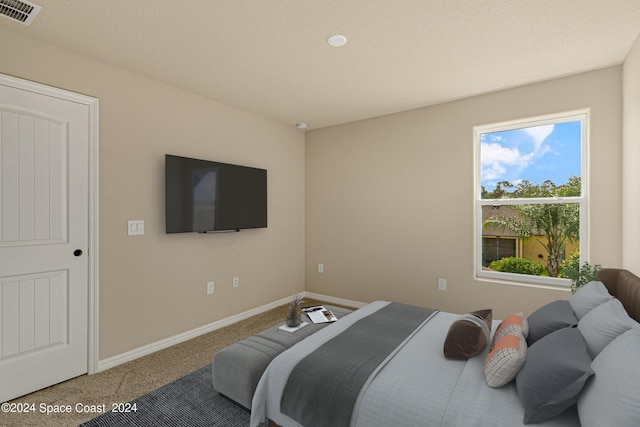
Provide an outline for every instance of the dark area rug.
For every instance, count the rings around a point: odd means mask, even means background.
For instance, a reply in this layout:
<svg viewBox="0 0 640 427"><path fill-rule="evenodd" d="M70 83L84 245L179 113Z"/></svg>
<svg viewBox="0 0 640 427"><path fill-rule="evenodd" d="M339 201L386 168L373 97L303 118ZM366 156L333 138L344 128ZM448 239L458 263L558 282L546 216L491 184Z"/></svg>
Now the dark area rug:
<svg viewBox="0 0 640 427"><path fill-rule="evenodd" d="M215 392L212 387L211 366L209 365L132 401L123 408L135 409L135 412L121 413L108 412L80 425L84 427L131 426L204 426L227 427L245 427L249 425L251 412Z"/></svg>

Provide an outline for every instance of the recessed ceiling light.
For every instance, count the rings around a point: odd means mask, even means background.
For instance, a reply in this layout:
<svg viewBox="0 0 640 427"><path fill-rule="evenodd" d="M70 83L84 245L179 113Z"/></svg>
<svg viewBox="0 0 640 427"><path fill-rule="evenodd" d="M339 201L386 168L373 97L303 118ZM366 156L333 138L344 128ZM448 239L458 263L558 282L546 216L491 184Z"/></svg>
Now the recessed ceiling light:
<svg viewBox="0 0 640 427"><path fill-rule="evenodd" d="M301 123L297 123L296 126L299 129L307 129L307 123L303 122L299 122Z"/></svg>
<svg viewBox="0 0 640 427"><path fill-rule="evenodd" d="M347 40L347 38L343 35L337 34L329 37L327 41L332 46L336 47L340 47L346 44Z"/></svg>

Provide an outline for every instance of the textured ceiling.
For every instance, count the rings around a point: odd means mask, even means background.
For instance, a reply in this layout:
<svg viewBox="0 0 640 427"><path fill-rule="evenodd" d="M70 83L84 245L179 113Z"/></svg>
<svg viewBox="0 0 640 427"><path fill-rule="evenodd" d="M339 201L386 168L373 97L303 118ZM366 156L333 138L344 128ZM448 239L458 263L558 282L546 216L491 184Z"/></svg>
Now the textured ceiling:
<svg viewBox="0 0 640 427"><path fill-rule="evenodd" d="M181 0L29 0L43 7L30 27L0 18L2 27L218 101L293 126L297 122L308 122L311 129L368 118L622 63L640 31L640 0ZM345 34L349 43L337 49L326 42L330 34Z"/></svg>

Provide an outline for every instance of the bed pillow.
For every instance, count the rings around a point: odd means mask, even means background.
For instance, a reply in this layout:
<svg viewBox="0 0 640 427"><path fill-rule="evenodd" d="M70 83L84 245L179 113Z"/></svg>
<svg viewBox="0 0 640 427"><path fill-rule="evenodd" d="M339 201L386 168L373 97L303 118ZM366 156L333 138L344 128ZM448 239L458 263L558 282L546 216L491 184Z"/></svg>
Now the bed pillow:
<svg viewBox="0 0 640 427"><path fill-rule="evenodd" d="M545 305L539 308L528 317L529 331L529 335L527 341L530 346L543 337L557 330L567 327L573 327L577 325L578 321L568 300L558 300Z"/></svg>
<svg viewBox="0 0 640 427"><path fill-rule="evenodd" d="M444 345L444 354L446 358L461 360L466 360L479 354L485 349L490 341L490 334L492 322L492 309L486 309L473 312L462 316L451 325L447 334Z"/></svg>
<svg viewBox="0 0 640 427"><path fill-rule="evenodd" d="M526 338L528 337L529 331L529 326L526 318L525 318L523 313L516 313L518 314L511 315L502 320L502 321L497 328L494 334L494 342L498 339L507 334L519 334Z"/></svg>
<svg viewBox="0 0 640 427"><path fill-rule="evenodd" d="M485 377L488 385L493 388L502 387L513 380L525 362L527 347L525 338L520 333L510 333L502 336L493 342L491 349L485 359L484 366Z"/></svg>
<svg viewBox="0 0 640 427"><path fill-rule="evenodd" d="M524 424L538 423L552 418L560 414L577 402L580 392L593 372L590 366L591 362L584 339L578 328L565 328L556 331L544 337L528 348L526 361L516 377L516 385L517 393L525 409Z"/></svg>
<svg viewBox="0 0 640 427"><path fill-rule="evenodd" d="M630 317L619 300L614 298L603 304L596 307L585 315L578 324L578 328L582 334L586 342L588 352L593 359L610 343L616 338L632 328L640 328L640 324Z"/></svg>
<svg viewBox="0 0 640 427"><path fill-rule="evenodd" d="M569 302L575 313L578 320L579 320L590 311L597 306L606 302L613 298L604 284L600 281L592 281L579 288L569 301Z"/></svg>
<svg viewBox="0 0 640 427"><path fill-rule="evenodd" d="M598 355L591 365L596 375L587 383L578 400L578 413L582 427L614 426L619 427L637 427L640 419L640 393L638 393L638 384L640 384L640 369L638 369L638 354L640 354L640 329L632 329L619 336Z"/></svg>

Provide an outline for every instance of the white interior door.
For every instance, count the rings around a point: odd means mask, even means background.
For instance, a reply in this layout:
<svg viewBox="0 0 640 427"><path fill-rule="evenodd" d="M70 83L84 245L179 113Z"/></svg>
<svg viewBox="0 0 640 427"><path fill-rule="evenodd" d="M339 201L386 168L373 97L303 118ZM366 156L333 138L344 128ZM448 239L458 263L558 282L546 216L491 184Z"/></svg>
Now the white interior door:
<svg viewBox="0 0 640 427"><path fill-rule="evenodd" d="M14 398L88 372L88 292L89 204L88 200L89 140L90 127L88 105L7 85L0 84L0 402Z"/></svg>

